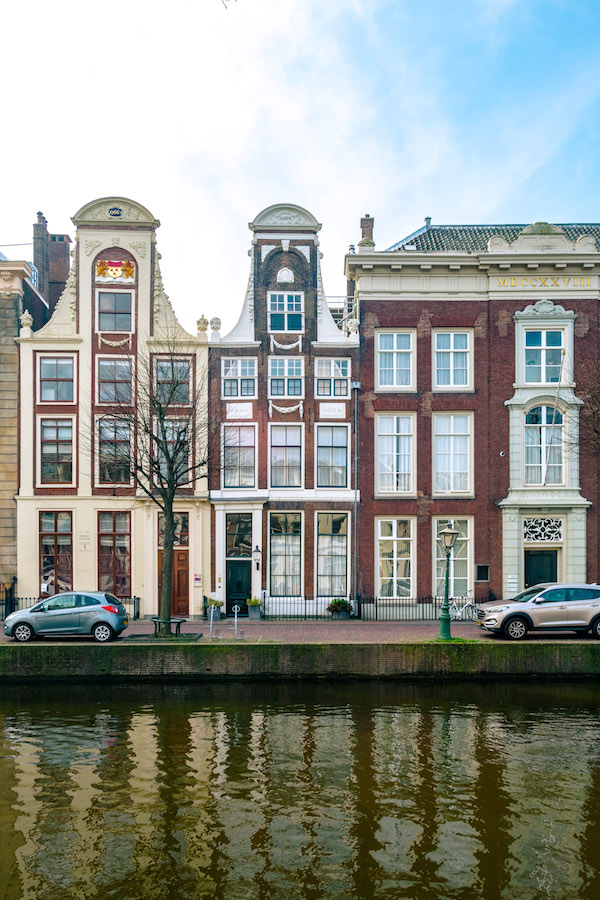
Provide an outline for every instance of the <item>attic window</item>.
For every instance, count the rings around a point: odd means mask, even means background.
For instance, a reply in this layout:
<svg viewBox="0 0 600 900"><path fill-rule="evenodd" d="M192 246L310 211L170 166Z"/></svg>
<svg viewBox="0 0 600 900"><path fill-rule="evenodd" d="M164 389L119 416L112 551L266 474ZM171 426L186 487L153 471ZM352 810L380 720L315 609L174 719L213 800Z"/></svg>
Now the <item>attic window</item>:
<svg viewBox="0 0 600 900"><path fill-rule="evenodd" d="M405 250L416 250L416 245L414 244L407 244L403 246Z"/></svg>
<svg viewBox="0 0 600 900"><path fill-rule="evenodd" d="M283 267L278 271L277 276L277 283L294 283L294 274L292 270L287 267Z"/></svg>

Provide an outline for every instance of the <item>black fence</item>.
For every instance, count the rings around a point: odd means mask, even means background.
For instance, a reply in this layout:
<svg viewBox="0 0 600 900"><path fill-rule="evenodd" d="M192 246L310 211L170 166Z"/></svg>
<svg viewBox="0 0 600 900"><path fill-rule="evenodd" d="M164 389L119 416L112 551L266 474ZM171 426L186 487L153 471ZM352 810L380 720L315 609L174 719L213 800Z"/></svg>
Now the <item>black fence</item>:
<svg viewBox="0 0 600 900"><path fill-rule="evenodd" d="M350 600L350 609L348 613L331 611L327 608L337 597L317 597L310 595L301 596L265 597L262 607L262 618L269 620L331 620L350 619L366 621L432 621L438 619L442 601L431 596L418 598L392 599L360 595L356 600Z"/></svg>
<svg viewBox="0 0 600 900"><path fill-rule="evenodd" d="M14 576L10 585L0 583L0 617L3 619L18 607L15 606L16 600L16 588L17 580Z"/></svg>
<svg viewBox="0 0 600 900"><path fill-rule="evenodd" d="M26 609L38 603L45 598L39 596L35 597L19 597L15 596L14 586L12 591L1 590L6 587L0 584L0 616L2 620L12 612L22 609ZM121 598L121 602L124 606L130 619L134 620L140 618L140 597L132 597L130 598Z"/></svg>

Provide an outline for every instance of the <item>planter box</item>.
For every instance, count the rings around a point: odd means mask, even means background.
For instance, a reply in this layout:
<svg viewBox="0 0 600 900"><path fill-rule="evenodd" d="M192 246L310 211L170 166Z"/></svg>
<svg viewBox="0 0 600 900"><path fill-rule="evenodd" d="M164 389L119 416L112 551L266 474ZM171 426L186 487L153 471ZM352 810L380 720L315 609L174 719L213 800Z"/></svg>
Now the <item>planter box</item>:
<svg viewBox="0 0 600 900"><path fill-rule="evenodd" d="M336 612L332 612L331 615L332 619L342 620L342 619L346 620L350 620L350 613L347 611L340 611Z"/></svg>
<svg viewBox="0 0 600 900"><path fill-rule="evenodd" d="M212 618L213 622L219 622L221 618L221 607L214 607L214 613ZM209 605L207 609L208 622L210 623L211 617L211 608Z"/></svg>
<svg viewBox="0 0 600 900"><path fill-rule="evenodd" d="M261 620L261 614L262 610L261 606L248 606L248 614L249 620Z"/></svg>

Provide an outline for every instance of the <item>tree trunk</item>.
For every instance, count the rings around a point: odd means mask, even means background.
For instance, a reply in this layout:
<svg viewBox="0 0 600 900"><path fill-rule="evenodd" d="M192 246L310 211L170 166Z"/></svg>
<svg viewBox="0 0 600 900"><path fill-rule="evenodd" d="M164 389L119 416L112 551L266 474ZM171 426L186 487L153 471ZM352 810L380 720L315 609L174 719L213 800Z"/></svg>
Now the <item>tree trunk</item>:
<svg viewBox="0 0 600 900"><path fill-rule="evenodd" d="M160 634L171 634L170 620L171 616L171 605L173 558L174 533L175 529L172 502L164 505L163 515L164 523L163 548L162 580L159 604L159 616L161 620L160 629Z"/></svg>

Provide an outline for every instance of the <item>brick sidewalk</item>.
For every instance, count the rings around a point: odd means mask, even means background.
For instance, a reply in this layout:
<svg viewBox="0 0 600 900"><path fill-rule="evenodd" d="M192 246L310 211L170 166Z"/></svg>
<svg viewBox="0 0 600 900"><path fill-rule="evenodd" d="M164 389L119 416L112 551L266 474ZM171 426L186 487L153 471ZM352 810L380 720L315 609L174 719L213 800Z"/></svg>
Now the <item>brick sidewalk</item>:
<svg viewBox="0 0 600 900"><path fill-rule="evenodd" d="M340 622L322 621L251 621L240 617L238 621L238 639L248 642L301 643L397 643L434 640L439 636L440 622L393 622L389 623L353 621ZM453 637L485 642L499 639L479 628L473 623L452 623L451 632ZM153 635L154 627L150 620L132 620L121 638L125 639L138 635ZM534 633L529 636L528 641L550 640L589 641L589 637L566 632L556 633L542 634ZM203 633L202 642L208 641L209 623L200 619L186 621L182 626L182 635ZM234 640L234 620L227 618L213 625L213 635L220 640ZM1 633L0 643L13 640ZM72 636L64 640L74 641Z"/></svg>

